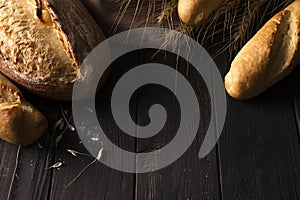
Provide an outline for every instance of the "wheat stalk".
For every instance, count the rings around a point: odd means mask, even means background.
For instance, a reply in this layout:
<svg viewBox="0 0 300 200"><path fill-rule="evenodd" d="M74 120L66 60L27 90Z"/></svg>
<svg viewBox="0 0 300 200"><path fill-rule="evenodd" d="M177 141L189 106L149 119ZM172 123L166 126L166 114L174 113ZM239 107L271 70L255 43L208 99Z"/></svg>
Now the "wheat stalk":
<svg viewBox="0 0 300 200"><path fill-rule="evenodd" d="M277 12L281 10L294 0L244 0L225 0L220 6L208 19L204 24L198 27L193 27L183 24L179 19L177 12L177 4L178 0L109 0L119 8L119 12L115 21L113 28L113 32L116 31L117 26L125 15L129 15L132 16L131 28L146 26L151 26L164 27L182 32L189 35L195 39L201 44L204 44L208 41L213 41L216 36L221 37L222 46L215 56L217 56L227 50L232 54L240 49L249 39L263 24L267 18L269 18ZM146 15L145 20L140 20L139 16L143 16ZM214 44L218 45L219 43Z"/></svg>

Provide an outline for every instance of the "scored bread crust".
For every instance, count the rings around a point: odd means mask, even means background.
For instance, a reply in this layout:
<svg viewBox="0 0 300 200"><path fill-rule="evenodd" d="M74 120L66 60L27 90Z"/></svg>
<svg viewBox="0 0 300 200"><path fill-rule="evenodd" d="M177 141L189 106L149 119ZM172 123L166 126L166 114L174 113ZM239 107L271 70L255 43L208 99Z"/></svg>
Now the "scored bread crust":
<svg viewBox="0 0 300 200"><path fill-rule="evenodd" d="M0 138L10 143L18 145L28 145L33 143L45 133L48 125L47 120L40 112L23 99L22 95L19 89L9 81L4 76L0 74Z"/></svg>
<svg viewBox="0 0 300 200"><path fill-rule="evenodd" d="M80 65L91 50L104 40L104 36L101 30L79 0L0 0L0 70L7 76L33 92L44 97L56 100L71 100L72 92L72 88L78 74ZM37 1L41 1L41 7L38 6ZM41 11L41 17L37 14Z"/></svg>
<svg viewBox="0 0 300 200"><path fill-rule="evenodd" d="M256 96L289 74L300 62L300 53L299 49L300 43L300 1L298 0L291 4L285 9L277 14L269 20L241 50L232 62L230 70L225 77L225 87L228 93L234 98L244 100Z"/></svg>

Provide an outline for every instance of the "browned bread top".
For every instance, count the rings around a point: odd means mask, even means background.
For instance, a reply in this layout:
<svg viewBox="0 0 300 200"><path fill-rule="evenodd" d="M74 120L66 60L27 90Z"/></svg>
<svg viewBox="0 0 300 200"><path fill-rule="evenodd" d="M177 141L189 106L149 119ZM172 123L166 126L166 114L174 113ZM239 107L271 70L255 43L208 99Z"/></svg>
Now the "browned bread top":
<svg viewBox="0 0 300 200"><path fill-rule="evenodd" d="M79 71L79 66L90 51L105 38L101 30L83 6L79 0L0 0L0 70L6 75L37 94L50 98L60 100L70 100L72 91L73 84Z"/></svg>
<svg viewBox="0 0 300 200"><path fill-rule="evenodd" d="M179 0L178 3L178 13L181 20L185 23L193 26L197 26L203 24L205 21L214 10L217 9L224 0Z"/></svg>
<svg viewBox="0 0 300 200"><path fill-rule="evenodd" d="M229 94L236 99L247 99L256 96L290 73L295 66L299 64L300 60L299 48L300 44L300 1L297 0L290 5L285 9L277 14L265 24L247 44L241 50L233 61L229 72L225 78L225 86Z"/></svg>
<svg viewBox="0 0 300 200"><path fill-rule="evenodd" d="M23 99L22 95L18 88L15 86L2 75L0 73L0 138L10 143L20 145L26 145L34 143L47 129L48 124L46 118L36 109Z"/></svg>

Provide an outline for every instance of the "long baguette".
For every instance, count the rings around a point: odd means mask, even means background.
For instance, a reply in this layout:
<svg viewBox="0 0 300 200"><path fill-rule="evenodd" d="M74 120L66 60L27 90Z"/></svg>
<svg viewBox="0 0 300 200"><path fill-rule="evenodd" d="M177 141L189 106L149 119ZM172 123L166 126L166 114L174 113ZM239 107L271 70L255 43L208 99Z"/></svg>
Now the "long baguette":
<svg viewBox="0 0 300 200"><path fill-rule="evenodd" d="M299 49L300 43L300 1L296 0L285 9L277 14L268 21L246 45L241 50L233 61L230 70L225 78L225 87L228 93L233 97L237 99L244 100L258 95L271 86L289 74L300 62L300 53Z"/></svg>

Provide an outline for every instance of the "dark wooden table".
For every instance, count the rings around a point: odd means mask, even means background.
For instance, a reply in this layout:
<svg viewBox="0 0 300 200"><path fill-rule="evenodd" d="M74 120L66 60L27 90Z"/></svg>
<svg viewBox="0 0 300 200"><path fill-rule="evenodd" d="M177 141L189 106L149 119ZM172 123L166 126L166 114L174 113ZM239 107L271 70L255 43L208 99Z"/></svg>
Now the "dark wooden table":
<svg viewBox="0 0 300 200"><path fill-rule="evenodd" d="M111 169L100 163L95 163L86 169L70 186L66 187L82 170L93 161L93 157L81 155L75 156L66 151L69 149L87 153L77 134L68 128L59 142L59 138L65 127L55 127L64 114L66 119L70 119L72 115L71 103L52 102L30 94L25 91L25 97L48 117L49 123L49 130L38 143L27 147L15 146L0 140L0 199L105 199L109 200L130 199L148 200L175 199L181 200L202 199L268 199L272 200L279 199L295 200L300 199L300 148L299 144L300 102L300 70L295 70L291 75L261 95L248 101L237 101L227 97L228 112L225 125L218 144L206 158L200 160L197 155L201 145L209 119L204 115L198 134L192 145L181 158L169 166L161 170L144 174L133 174L121 172ZM172 93L156 86L142 88L133 95L130 108L132 116L139 125L147 124L148 120L147 112L150 105L160 103L165 106L168 113L168 121L164 128L158 135L147 140L130 137L122 132L111 119L110 102L110 95L116 82L131 66L127 66L124 61L120 61L112 67L111 75L97 97L97 111L102 119L101 123L109 138L116 144L124 149L136 152L147 152L159 149L170 142L177 128L179 113ZM229 68L231 60L228 51L214 58L223 77ZM196 87L198 95L206 95L202 80L191 72L186 74ZM148 60L152 52L144 52L136 55L131 59L131 63L139 64L140 60ZM54 164L61 162L62 166L55 168L49 168ZM200 105L205 106L205 101Z"/></svg>

